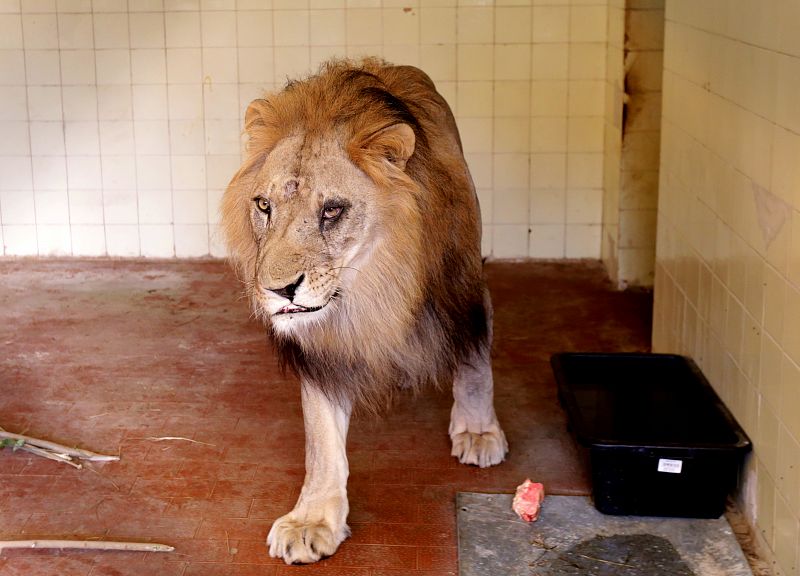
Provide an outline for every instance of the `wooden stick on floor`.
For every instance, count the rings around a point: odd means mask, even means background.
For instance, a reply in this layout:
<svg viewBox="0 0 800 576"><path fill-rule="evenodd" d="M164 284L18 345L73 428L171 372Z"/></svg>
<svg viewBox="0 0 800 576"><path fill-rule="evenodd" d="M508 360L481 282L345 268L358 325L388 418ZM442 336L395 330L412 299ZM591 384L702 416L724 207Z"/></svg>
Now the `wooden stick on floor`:
<svg viewBox="0 0 800 576"><path fill-rule="evenodd" d="M156 543L123 542L115 541L70 540L0 540L0 552L5 549L73 549L96 550L138 551L153 552L170 552L174 550L174 547Z"/></svg>
<svg viewBox="0 0 800 576"><path fill-rule="evenodd" d="M50 441L8 432L0 427L0 447L10 447L15 450L20 449L47 458L59 461L81 469L81 464L75 463L74 459L96 462L119 461L119 456L105 455L82 449L69 447Z"/></svg>
<svg viewBox="0 0 800 576"><path fill-rule="evenodd" d="M15 450L24 450L36 455L68 464L77 468L81 468L81 464L73 461L73 459L96 462L113 461L120 460L118 456L105 455L86 450L69 447L49 441L8 432L0 428L0 448L8 446ZM0 552L6 549L69 549L139 551L148 552L171 552L175 548L170 546L156 543L127 542L92 540L57 540L35 539L33 540L0 540Z"/></svg>

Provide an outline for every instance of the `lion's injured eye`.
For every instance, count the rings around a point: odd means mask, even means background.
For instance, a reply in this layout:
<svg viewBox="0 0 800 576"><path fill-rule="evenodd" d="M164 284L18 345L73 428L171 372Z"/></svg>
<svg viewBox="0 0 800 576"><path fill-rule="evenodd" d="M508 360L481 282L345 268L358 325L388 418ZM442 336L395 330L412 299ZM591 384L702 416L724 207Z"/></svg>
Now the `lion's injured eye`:
<svg viewBox="0 0 800 576"><path fill-rule="evenodd" d="M324 202L320 216L320 224L324 229L334 224L342 215L349 206L349 202L339 199L329 199Z"/></svg>
<svg viewBox="0 0 800 576"><path fill-rule="evenodd" d="M254 199L257 209L264 214L269 215L271 211L270 203L266 198L262 197L258 197Z"/></svg>
<svg viewBox="0 0 800 576"><path fill-rule="evenodd" d="M343 206L332 206L324 209L323 214L323 219L328 220L333 220L339 217L343 210Z"/></svg>
<svg viewBox="0 0 800 576"><path fill-rule="evenodd" d="M319 217L319 223L320 231L323 232L327 231L333 228L340 219L341 217L350 206L350 203L345 200L332 198L326 200L323 205Z"/></svg>

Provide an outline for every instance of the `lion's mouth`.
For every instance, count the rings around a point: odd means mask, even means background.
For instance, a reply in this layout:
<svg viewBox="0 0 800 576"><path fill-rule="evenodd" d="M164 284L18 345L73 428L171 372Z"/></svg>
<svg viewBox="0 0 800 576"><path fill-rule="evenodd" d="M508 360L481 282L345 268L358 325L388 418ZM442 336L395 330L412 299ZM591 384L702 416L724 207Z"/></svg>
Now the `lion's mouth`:
<svg viewBox="0 0 800 576"><path fill-rule="evenodd" d="M308 307L293 303L289 303L278 310L273 316L292 314L316 312L326 307L332 301L339 297L340 291L337 289L325 303L320 306L312 307Z"/></svg>
<svg viewBox="0 0 800 576"><path fill-rule="evenodd" d="M282 308L274 314L275 316L280 315L288 314L303 313L314 312L322 309L325 306L311 307L306 307L294 304L290 304Z"/></svg>

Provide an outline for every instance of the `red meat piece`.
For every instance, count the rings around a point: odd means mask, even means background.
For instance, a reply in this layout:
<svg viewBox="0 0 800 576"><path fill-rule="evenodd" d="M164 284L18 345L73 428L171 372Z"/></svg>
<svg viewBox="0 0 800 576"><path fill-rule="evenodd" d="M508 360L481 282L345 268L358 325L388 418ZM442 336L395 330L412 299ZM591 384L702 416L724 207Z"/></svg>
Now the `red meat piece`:
<svg viewBox="0 0 800 576"><path fill-rule="evenodd" d="M522 519L528 522L535 521L538 517L541 505L544 499L544 486L540 483L534 483L530 479L526 479L517 489L512 504L512 508L517 515Z"/></svg>

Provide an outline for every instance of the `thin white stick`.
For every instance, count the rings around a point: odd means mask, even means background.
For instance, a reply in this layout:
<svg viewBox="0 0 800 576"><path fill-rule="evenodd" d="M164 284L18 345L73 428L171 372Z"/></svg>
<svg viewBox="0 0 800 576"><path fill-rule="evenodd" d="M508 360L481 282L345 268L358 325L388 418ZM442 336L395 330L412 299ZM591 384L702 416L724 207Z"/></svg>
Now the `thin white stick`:
<svg viewBox="0 0 800 576"><path fill-rule="evenodd" d="M167 441L185 441L198 444L215 447L216 445L203 442L184 437L168 436L162 437L148 437L144 439L156 442Z"/></svg>
<svg viewBox="0 0 800 576"><path fill-rule="evenodd" d="M154 552L170 552L174 550L174 547L166 545L154 543L123 542L111 541L67 540L0 540L0 551L7 549L76 549L99 550L143 551Z"/></svg>

